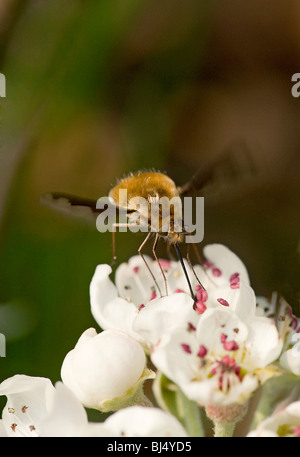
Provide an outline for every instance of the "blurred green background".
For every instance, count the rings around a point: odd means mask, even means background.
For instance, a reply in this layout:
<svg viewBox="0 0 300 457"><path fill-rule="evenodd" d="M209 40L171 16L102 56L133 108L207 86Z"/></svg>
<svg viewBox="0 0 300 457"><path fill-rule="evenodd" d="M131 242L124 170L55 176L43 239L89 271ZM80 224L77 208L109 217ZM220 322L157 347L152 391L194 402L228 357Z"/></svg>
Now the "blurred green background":
<svg viewBox="0 0 300 457"><path fill-rule="evenodd" d="M60 370L63 359L85 329L92 326L98 328L89 311L89 284L97 264L111 262L111 233L100 234L81 221L67 219L40 205L39 196L47 191L60 191L97 199L106 194L117 179L130 171L152 168L167 172L178 185L183 184L207 158L217 155L242 140L265 178L260 185L241 196L237 191L230 199L205 206L205 244L212 242L224 243L239 255L247 266L255 293L269 295L276 289L285 295L299 316L300 150L300 100L291 96L291 76L300 70L300 5L298 0L259 1L158 0L2 0L0 7L0 71L6 75L7 96L1 100L0 213L0 330L7 338L6 357L0 359L0 381L17 373L48 377L54 382L60 379ZM117 233L117 251L119 263L136 253L141 241L140 235Z"/></svg>

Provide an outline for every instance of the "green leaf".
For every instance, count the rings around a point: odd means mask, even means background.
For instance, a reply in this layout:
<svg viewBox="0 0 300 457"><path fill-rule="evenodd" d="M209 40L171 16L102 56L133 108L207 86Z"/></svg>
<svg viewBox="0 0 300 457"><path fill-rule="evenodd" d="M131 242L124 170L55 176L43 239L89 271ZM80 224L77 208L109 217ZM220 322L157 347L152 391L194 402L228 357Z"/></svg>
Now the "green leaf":
<svg viewBox="0 0 300 457"><path fill-rule="evenodd" d="M253 420L251 426L251 430L255 429L261 421L270 416L279 403L285 401L285 402L294 401L292 397L293 393L293 389L298 385L299 387L299 377L296 376L290 373L286 372L279 376L271 378L266 382L262 388L261 396L258 405L254 414Z"/></svg>
<svg viewBox="0 0 300 457"><path fill-rule="evenodd" d="M200 407L193 401L188 399L175 383L169 380L164 374L157 372L155 380L153 384L153 391L158 405L164 410L172 414L180 421L185 428L189 436L200 437L204 437L204 432L201 417Z"/></svg>

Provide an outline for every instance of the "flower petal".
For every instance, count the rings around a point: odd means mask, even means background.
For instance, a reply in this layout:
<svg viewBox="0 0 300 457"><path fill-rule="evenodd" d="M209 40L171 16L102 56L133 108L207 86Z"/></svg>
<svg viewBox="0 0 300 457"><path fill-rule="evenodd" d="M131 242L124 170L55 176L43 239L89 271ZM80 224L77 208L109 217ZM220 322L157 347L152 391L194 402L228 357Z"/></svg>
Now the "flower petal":
<svg viewBox="0 0 300 457"><path fill-rule="evenodd" d="M2 414L3 421L3 425L8 436L37 436L41 422L46 417L55 389L50 380L46 378L36 377L32 377L24 375L16 375L7 379L0 384L0 395L7 395L7 402Z"/></svg>
<svg viewBox="0 0 300 457"><path fill-rule="evenodd" d="M223 343L220 335L225 334L228 340L232 340L239 344L245 341L248 335L248 331L247 327L236 314L228 308L220 309L222 308L213 308L207 310L199 322L197 329L197 334L198 342L212 349L216 352L222 354Z"/></svg>
<svg viewBox="0 0 300 457"><path fill-rule="evenodd" d="M90 292L91 312L96 321L102 329L118 329L128 333L132 333L132 323L136 315L137 310L135 305L122 298L118 297L118 293L117 289L109 277L112 270L110 266L106 265L99 265L96 269L90 285Z"/></svg>
<svg viewBox="0 0 300 457"><path fill-rule="evenodd" d="M150 300L152 294L155 289L155 284L143 260L140 256L134 256L129 259L128 263L123 263L117 268L116 273L115 280L117 288L121 297L125 299L128 298L138 307L139 305L144 304ZM152 259L148 256L144 256L146 261L153 271ZM155 274L156 279L159 280L159 277Z"/></svg>
<svg viewBox="0 0 300 457"><path fill-rule="evenodd" d="M143 337L145 341L151 344L156 344L162 336L173 331L173 330L182 328L184 329L188 328L188 324L191 323L196 326L199 319L199 314L193 310L193 300L188 294L182 293L177 293L161 298L155 299L148 303L145 307L141 309L134 321L133 326L134 331Z"/></svg>
<svg viewBox="0 0 300 457"><path fill-rule="evenodd" d="M239 279L249 285L250 285L248 273L244 263L240 260L238 256L225 246L221 244L216 243L205 246L203 250L204 255L207 260L212 263L220 270L221 274L221 281L224 277L228 279L234 274L239 273ZM216 276L213 280L217 281Z"/></svg>
<svg viewBox="0 0 300 457"><path fill-rule="evenodd" d="M299 348L295 347L292 347L292 348L285 351L283 353L280 357L279 361L281 366L287 370L290 371L297 376L300 376L300 357Z"/></svg>
<svg viewBox="0 0 300 457"><path fill-rule="evenodd" d="M109 428L115 434L112 436L139 437L186 437L188 436L185 430L177 419L169 413L165 412L158 408L152 408L137 406L133 406L119 411L110 416L105 422L105 426Z"/></svg>
<svg viewBox="0 0 300 457"><path fill-rule="evenodd" d="M99 334L95 334L94 329L88 329L81 337L73 350L68 353L62 365L61 374L63 381L75 394L84 405L94 408L101 408L102 402L116 398L121 396L135 384L143 373L146 361L144 352L140 344L126 333L115 330L106 330Z"/></svg>
<svg viewBox="0 0 300 457"><path fill-rule="evenodd" d="M236 312L237 315L243 320L247 320L255 315L256 311L256 299L255 294L252 288L241 281L239 289L233 289L229 286L225 286L216 288L209 289L208 293L209 299L209 303L213 306L220 306L221 301L219 299L225 300L228 304L230 309Z"/></svg>
<svg viewBox="0 0 300 457"><path fill-rule="evenodd" d="M88 421L86 412L83 406L71 391L61 382L57 382L55 386L56 390L55 394L53 396L53 401L47 416L40 426L40 436L49 437L73 437L80 436L85 427L88 425Z"/></svg>
<svg viewBox="0 0 300 457"><path fill-rule="evenodd" d="M1 418L0 423L0 437L8 437L8 434L6 432L3 421Z"/></svg>
<svg viewBox="0 0 300 457"><path fill-rule="evenodd" d="M151 355L151 359L155 366L170 379L179 385L187 383L194 377L195 373L192 366L191 359L195 358L193 355L184 349L183 345L187 345L191 348L191 352L196 352L197 346L197 342L194 335L182 330L177 330L168 335L168 334L163 337L159 343L153 350Z"/></svg>
<svg viewBox="0 0 300 457"><path fill-rule="evenodd" d="M282 339L280 337L276 327L274 321L266 317L257 316L250 321L248 325L249 330L249 334L246 345L247 349L247 361L245 360L249 369L262 368L276 360L279 356L282 349L283 343Z"/></svg>

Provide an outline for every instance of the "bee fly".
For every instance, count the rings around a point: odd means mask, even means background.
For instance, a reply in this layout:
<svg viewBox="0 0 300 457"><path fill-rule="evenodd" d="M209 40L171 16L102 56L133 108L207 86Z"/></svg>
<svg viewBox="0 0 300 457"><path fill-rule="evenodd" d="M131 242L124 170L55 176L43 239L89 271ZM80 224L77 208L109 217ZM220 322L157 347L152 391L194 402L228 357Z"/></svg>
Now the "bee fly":
<svg viewBox="0 0 300 457"><path fill-rule="evenodd" d="M114 221L112 233L113 264L116 260L115 243L115 228L137 226L137 219L139 219L140 225L148 232L138 251L146 266L161 296L161 290L142 252L151 235L155 235L152 247L153 256L158 264L164 280L166 294L168 294L167 283L164 271L157 256L156 249L160 239L165 239L168 246L174 247L186 278L191 295L194 300L194 309L196 305L196 300L181 254L180 245L186 241L186 237L191 234L184 224L182 213L176 204L169 207L169 212L166 216L161 207L156 204L164 198L171 202L180 200L188 194L201 190L204 194L211 185L221 170L227 182L239 179L245 182L245 176L251 176L253 169L249 165L249 160L245 161L245 154L239 154L225 153L218 158L206 162L189 181L179 188L170 177L163 173L153 171L135 172L120 180L110 191L108 196L110 202L103 208L99 208L96 200L87 199L57 192L46 194L40 198L42 202L59 210L95 221L108 206L113 206L118 215L125 214L127 222L118 223ZM158 224L153 231L153 213L150 208L154 206L158 213ZM189 255L189 249L187 249L187 260L200 285L202 286L193 268ZM199 262L202 263L195 244L191 242L198 258Z"/></svg>

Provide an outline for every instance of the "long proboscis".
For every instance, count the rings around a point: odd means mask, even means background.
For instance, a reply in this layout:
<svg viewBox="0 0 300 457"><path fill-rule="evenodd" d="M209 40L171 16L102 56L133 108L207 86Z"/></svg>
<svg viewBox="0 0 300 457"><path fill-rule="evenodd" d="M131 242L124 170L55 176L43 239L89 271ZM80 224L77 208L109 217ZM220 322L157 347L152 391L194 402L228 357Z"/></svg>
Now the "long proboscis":
<svg viewBox="0 0 300 457"><path fill-rule="evenodd" d="M193 291L189 277L183 260L180 249L178 243L174 243L174 247L176 251L177 255L181 265L189 287L190 293L194 301L193 307L195 310L197 300Z"/></svg>

